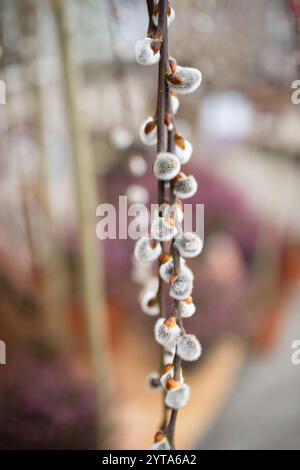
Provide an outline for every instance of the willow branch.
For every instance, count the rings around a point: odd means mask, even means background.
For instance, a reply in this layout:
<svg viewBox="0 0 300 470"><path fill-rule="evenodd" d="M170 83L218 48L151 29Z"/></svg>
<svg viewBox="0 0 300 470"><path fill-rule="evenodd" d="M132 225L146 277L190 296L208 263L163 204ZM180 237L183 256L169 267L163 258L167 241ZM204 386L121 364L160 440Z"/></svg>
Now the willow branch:
<svg viewBox="0 0 300 470"><path fill-rule="evenodd" d="M165 151L165 122L166 100L166 83L165 79L168 57L167 26L167 0L161 0L159 4L159 16L157 33L162 41L160 52L161 56L159 64L158 75L157 109L157 153ZM165 300L163 281L158 273L159 284L157 297L158 297L159 308L161 317L165 317ZM163 181L158 181L158 203L161 208L165 201L165 185ZM167 419L167 410L164 403L165 399L165 392L163 392L163 417L161 427L162 431L166 429ZM162 374L164 364L164 349L162 346L161 351L160 370ZM147 1L149 16L149 25L152 20L153 10L149 4L154 2ZM164 243L161 243L162 253L164 250ZM158 267L159 270L160 265Z"/></svg>
<svg viewBox="0 0 300 470"><path fill-rule="evenodd" d="M174 142L175 128L174 117L172 116L171 107L170 103L171 99L169 87L170 86L166 85L166 111L170 116L173 124L172 129L168 130L168 140L167 144L168 152L174 153L175 141ZM178 413L178 410L174 409L171 412L170 419L167 428L167 433L171 448L171 449L175 449L175 432ZM180 256L178 251L174 244L174 238L171 245L171 251L173 258L174 270L174 274L180 274ZM179 300L174 300L172 315L176 316L178 325L184 333L183 321L182 320L179 306L180 302ZM173 362L174 368L174 379L180 381L181 359L175 351L175 354ZM177 198L173 191L173 187L171 184L170 204L175 206L177 202Z"/></svg>
<svg viewBox="0 0 300 470"><path fill-rule="evenodd" d="M165 127L164 123L165 119L165 97L166 90L165 79L168 56L167 31L167 0L161 0L159 7L159 16L158 31L163 32L161 50L160 49L161 56L159 64L158 79L157 108L157 153L163 152L165 149ZM159 284L158 297L160 308L160 312L161 316L165 316L164 312L163 285L162 280L159 275ZM165 186L163 181L158 181L158 203L160 207L165 201ZM162 244L162 250L164 247L162 242Z"/></svg>
<svg viewBox="0 0 300 470"><path fill-rule="evenodd" d="M167 429L167 433L171 448L171 449L175 449L175 432L178 410L173 409L171 413L170 420ZM180 274L180 256L178 251L174 245L174 241L173 239L171 250L173 258L174 268L174 274ZM184 333L184 328L179 306L180 301L175 299L174 303L172 315L175 315L177 318L177 323L180 328ZM180 381L181 359L177 354L176 350L173 362L174 368L174 379ZM174 142L173 134L169 130L168 137L168 148L171 149L174 144L170 142L170 138ZM171 204L176 204L176 198L171 187Z"/></svg>
<svg viewBox="0 0 300 470"><path fill-rule="evenodd" d="M158 137L157 144L157 153L161 152L165 150L165 128L164 124L165 118L165 107L166 85L165 78L167 69L168 59L168 48L167 25L167 0L161 0L159 4L159 18L157 32L157 36L162 42L160 52L161 56L159 64L158 79L157 109L157 133Z"/></svg>

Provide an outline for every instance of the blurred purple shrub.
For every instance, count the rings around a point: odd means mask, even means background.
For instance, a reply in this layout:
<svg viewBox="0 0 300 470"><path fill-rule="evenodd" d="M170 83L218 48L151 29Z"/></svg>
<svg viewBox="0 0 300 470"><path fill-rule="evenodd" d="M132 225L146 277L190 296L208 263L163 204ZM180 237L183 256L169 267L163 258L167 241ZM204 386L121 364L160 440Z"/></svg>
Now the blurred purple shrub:
<svg viewBox="0 0 300 470"><path fill-rule="evenodd" d="M8 360L0 386L0 449L5 450L10 449L14 450L31 449L37 450L72 449L91 449L96 447L96 411L94 391L91 385L84 382L76 377L68 360L38 354L24 350L20 350Z"/></svg>

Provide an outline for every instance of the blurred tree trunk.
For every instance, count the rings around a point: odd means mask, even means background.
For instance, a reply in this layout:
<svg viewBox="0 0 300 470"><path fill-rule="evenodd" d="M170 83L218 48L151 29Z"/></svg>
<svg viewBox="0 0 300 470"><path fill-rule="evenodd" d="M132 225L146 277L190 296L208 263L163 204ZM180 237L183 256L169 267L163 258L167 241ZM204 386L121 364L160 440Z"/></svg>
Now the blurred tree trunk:
<svg viewBox="0 0 300 470"><path fill-rule="evenodd" d="M31 72L34 65L35 76L34 82L32 85L32 92L36 109L37 135L40 150L39 173L39 182L37 190L37 197L49 251L43 263L43 284L42 301L44 308L44 326L46 334L49 338L52 344L60 349L66 350L70 348L72 344L72 339L70 333L70 327L67 320L67 305L69 286L67 275L67 271L66 262L59 237L55 232L49 201L47 169L47 157L44 139L45 109L43 99L43 88L40 81L39 61L41 57L40 39L39 30L40 26L37 13L39 1L35 0L32 5L36 9L34 21L27 20L31 26L30 32L32 36L32 42L34 45L28 66L28 76ZM26 34L25 30L22 34Z"/></svg>
<svg viewBox="0 0 300 470"><path fill-rule="evenodd" d="M33 181L23 172L22 161L18 176L20 197L24 224L24 233L20 233L20 238L25 236L30 254L32 285L33 290L31 294L37 302L36 318L25 319L26 329L23 324L25 336L40 341L44 341L52 347L65 350L70 344L70 330L67 324L65 298L66 300L66 271L59 241L54 232L49 204L48 185L46 167L46 156L43 143L43 131L44 111L41 100L41 92L36 73L32 76L32 67L36 69L39 57L40 46L37 35L38 25L34 7L38 5L33 2L23 3L5 0L1 5L1 38L4 45L2 53L3 75L11 63L16 64L14 75L16 80L25 88L18 98L18 102L24 110L27 104L26 95L34 107L34 119L29 127L24 113L24 122L14 124L12 105L15 92L10 90L10 81L7 79L9 98L5 107L7 124L6 140L12 145L14 137L13 132L27 133L38 149L38 158L34 162L34 157L30 154L38 177ZM37 238L36 221L42 230ZM47 256L43 257L43 245L47 245ZM30 43L33 47L25 49L22 45ZM13 23L14 36L10 34ZM15 40L19 36L23 41ZM18 324L22 323L18 318Z"/></svg>
<svg viewBox="0 0 300 470"><path fill-rule="evenodd" d="M97 204L96 197L96 187L94 161L90 147L90 143L85 129L80 122L76 99L79 88L78 79L78 71L74 68L70 55L70 38L65 28L66 2L55 0L51 0L51 4L57 30L61 59L62 76L67 119L69 124L70 140L74 165L75 181L79 219L79 228L81 263L81 294L88 325L89 339L91 358L98 395L98 414L99 448L109 448L109 435L111 428L110 402L111 398L111 381L110 374L112 370L108 340L107 322L106 322L103 280L103 268L101 256L101 243L97 242L95 230L96 226L95 216Z"/></svg>

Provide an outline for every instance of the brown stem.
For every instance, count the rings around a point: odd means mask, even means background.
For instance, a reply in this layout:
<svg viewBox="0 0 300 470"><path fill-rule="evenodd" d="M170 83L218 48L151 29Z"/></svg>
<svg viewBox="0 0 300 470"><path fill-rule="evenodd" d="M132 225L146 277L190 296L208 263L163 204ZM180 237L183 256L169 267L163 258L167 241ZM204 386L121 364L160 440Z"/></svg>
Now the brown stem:
<svg viewBox="0 0 300 470"><path fill-rule="evenodd" d="M166 432L167 426L167 418L168 420L167 408L165 405L165 401L166 393L164 389L162 392L162 421L160 426L160 430L164 432ZM164 374L163 373L164 365L164 349L162 346L160 349L161 354L160 361L160 375Z"/></svg>
<svg viewBox="0 0 300 470"><path fill-rule="evenodd" d="M169 424L167 429L167 433L171 449L174 450L176 450L175 443L175 434L176 422L177 420L178 410L173 409L175 410L172 410L170 419Z"/></svg>
<svg viewBox="0 0 300 470"><path fill-rule="evenodd" d="M165 78L168 57L167 30L167 0L162 0L159 5L159 16L158 29L163 32L161 51L160 50L161 56L159 64L158 81L157 104L157 153L163 152L165 149L165 127L164 123L165 117L165 91L166 93ZM158 297L160 308L160 312L161 316L165 316L164 312L163 291L163 284L159 275L159 284ZM163 181L158 181L158 203L160 207L165 201L165 186ZM162 242L162 251L164 247Z"/></svg>
<svg viewBox="0 0 300 470"><path fill-rule="evenodd" d="M158 31L160 31L162 42L160 52L161 56L159 64L158 77L157 108L156 119L157 117L157 153L165 151L165 111L166 83L165 79L168 56L167 25L167 0L161 0L159 6L159 10ZM160 309L160 316L165 318L164 291L163 282L158 272L159 285L158 290L158 301ZM165 201L165 186L163 181L158 181L158 203L160 207ZM164 403L165 399L165 393L164 390L162 395L163 403L163 419L161 429L165 431L167 424L167 411ZM161 348L161 360L160 369L163 370L164 348ZM149 1L147 1L149 16L149 25L153 15L150 20L150 16ZM162 253L164 250L164 243L161 243Z"/></svg>
<svg viewBox="0 0 300 470"><path fill-rule="evenodd" d="M153 15L154 5L154 0L146 0L148 10L149 20L151 19Z"/></svg>
<svg viewBox="0 0 300 470"><path fill-rule="evenodd" d="M175 449L175 431L176 423L178 412L178 410L173 409L171 413L170 420L167 429L167 433L170 443L171 449ZM172 251L174 266L174 274L180 272L180 256L177 250L172 242ZM180 380L181 358L175 353L173 362L174 368L174 376L175 380ZM181 315L179 307L179 302L177 299L174 303L173 312L176 312L177 321L178 325L184 333L184 329Z"/></svg>
<svg viewBox="0 0 300 470"><path fill-rule="evenodd" d="M161 56L159 64L158 81L157 108L157 133L158 137L157 146L157 153L164 151L165 147L165 128L164 124L165 116L165 99L166 85L165 78L168 60L168 48L167 25L167 0L161 0L159 4L159 14L158 27L157 31L160 36L161 34L162 42L160 52Z"/></svg>
<svg viewBox="0 0 300 470"><path fill-rule="evenodd" d="M167 429L167 433L170 444L171 449L174 450L176 449L175 444L175 434L178 411L177 409L172 409L169 422ZM180 380L181 360L179 356L176 353L173 361L174 369L174 376L175 380Z"/></svg>
<svg viewBox="0 0 300 470"><path fill-rule="evenodd" d="M178 410L174 409L172 411L167 429L167 433L170 444L172 450L176 450L175 443L175 434L177 418L178 414ZM173 365L174 363L174 376L175 380L180 380L181 360L177 354L175 354L174 360Z"/></svg>
<svg viewBox="0 0 300 470"><path fill-rule="evenodd" d="M159 7L158 34L160 34L162 38L162 43L160 51L161 56L159 64L158 79L157 108L157 153L163 152L165 149L165 123L164 125L166 106L166 83L165 78L168 60L168 46L167 23L167 0L160 0ZM158 200L159 206L165 202L165 186L163 181L158 181Z"/></svg>
<svg viewBox="0 0 300 470"><path fill-rule="evenodd" d="M148 31L148 37L154 37L156 33L156 29L157 29L153 21L154 2L154 0L146 0L147 4L149 20Z"/></svg>

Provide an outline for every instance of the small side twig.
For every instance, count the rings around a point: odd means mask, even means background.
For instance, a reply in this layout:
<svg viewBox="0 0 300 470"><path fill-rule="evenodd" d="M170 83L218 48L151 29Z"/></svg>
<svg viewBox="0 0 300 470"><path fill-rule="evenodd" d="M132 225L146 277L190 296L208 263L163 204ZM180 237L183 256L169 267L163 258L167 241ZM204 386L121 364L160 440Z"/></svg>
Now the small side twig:
<svg viewBox="0 0 300 470"><path fill-rule="evenodd" d="M171 449L175 450L175 431L178 412L177 408L172 410L167 430L167 433L170 444ZM180 271L180 256L178 251L174 245L174 239L172 242L171 250L173 258L174 268L174 274L178 274ZM181 316L179 305L179 301L175 299L173 309L173 313L171 313L177 317L177 323L183 332L184 332L183 322ZM180 380L181 360L176 351L173 362L174 368L174 376L175 380ZM174 145L174 136L173 131L168 131L168 148L173 149ZM173 188L171 186L171 204L176 204L177 199L173 192Z"/></svg>

